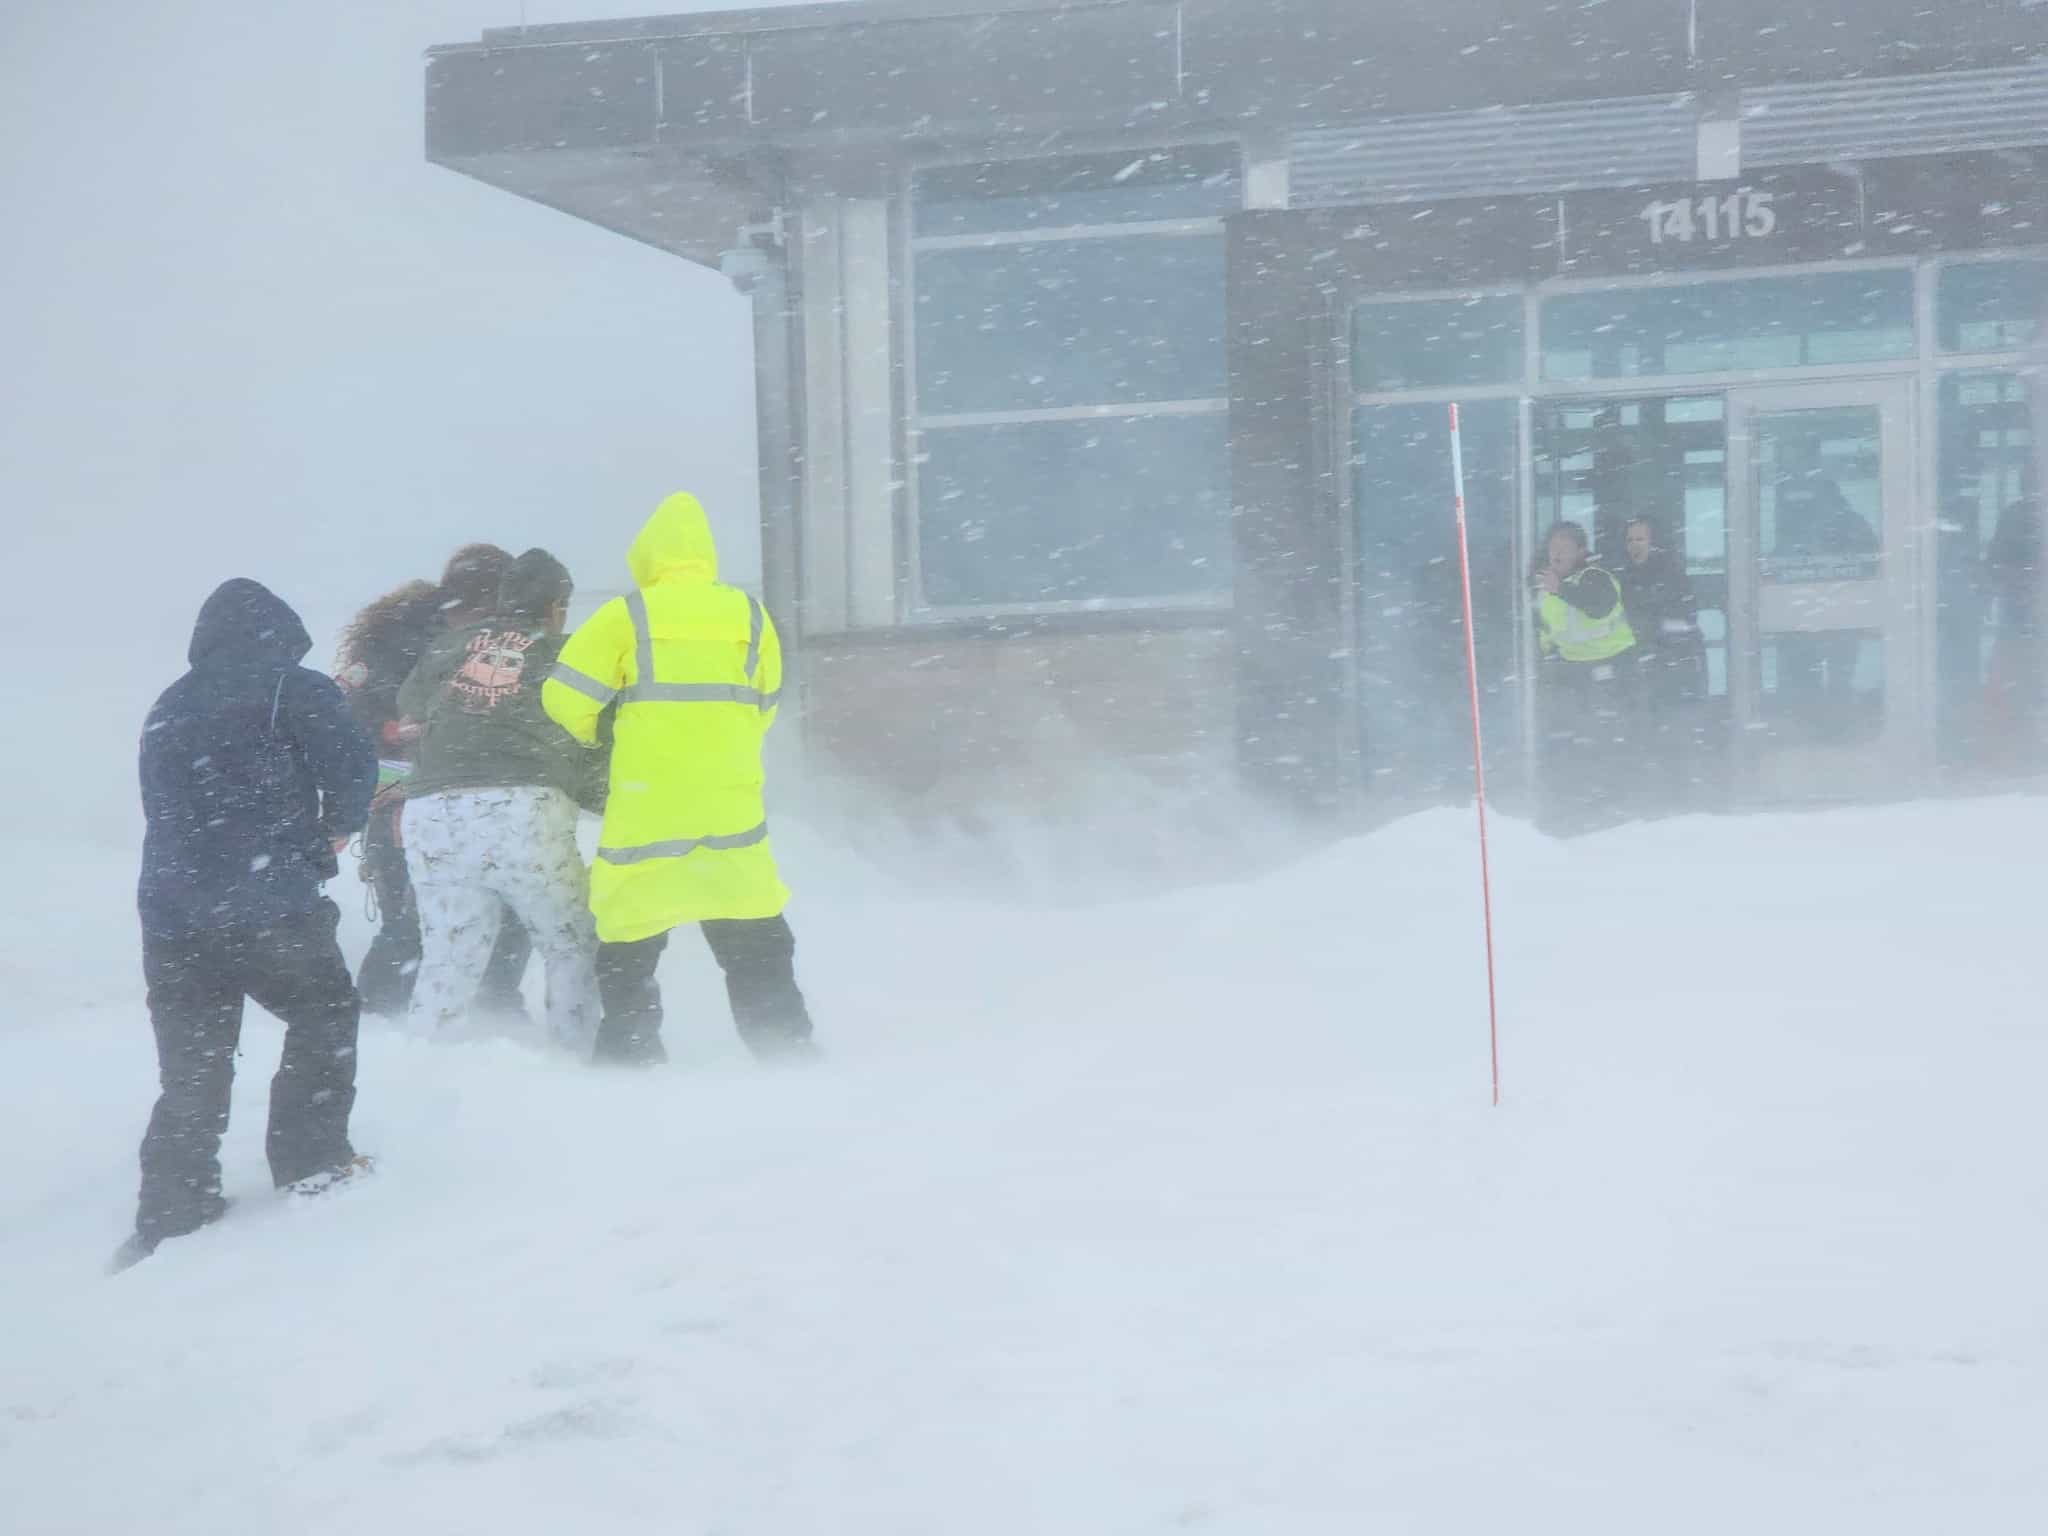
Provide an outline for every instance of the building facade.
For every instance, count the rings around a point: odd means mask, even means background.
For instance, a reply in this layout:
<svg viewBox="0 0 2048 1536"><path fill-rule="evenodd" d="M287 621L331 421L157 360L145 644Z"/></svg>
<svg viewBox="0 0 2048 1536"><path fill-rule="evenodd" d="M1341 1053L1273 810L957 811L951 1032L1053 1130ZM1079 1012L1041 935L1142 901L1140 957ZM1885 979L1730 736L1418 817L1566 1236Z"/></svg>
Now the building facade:
<svg viewBox="0 0 2048 1536"><path fill-rule="evenodd" d="M1664 0L1549 8L1496 0L1142 0L856 3L500 31L429 56L427 150L435 161L726 272L755 303L765 598L791 634L808 749L855 777L952 799L1055 798L1078 764L1105 759L1168 780L1222 769L1300 806L1401 805L1459 792L1470 766L1446 408L1462 407L1477 659L1491 773L1510 796L1528 777L1542 723L1528 579L1550 524L1581 523L1602 561L1619 562L1626 523L1645 517L1690 578L1704 640L1697 731L1726 794L1762 800L1888 796L2029 768L1997 686L2042 577L2026 539L2048 241L2048 7L2028 0Z"/></svg>

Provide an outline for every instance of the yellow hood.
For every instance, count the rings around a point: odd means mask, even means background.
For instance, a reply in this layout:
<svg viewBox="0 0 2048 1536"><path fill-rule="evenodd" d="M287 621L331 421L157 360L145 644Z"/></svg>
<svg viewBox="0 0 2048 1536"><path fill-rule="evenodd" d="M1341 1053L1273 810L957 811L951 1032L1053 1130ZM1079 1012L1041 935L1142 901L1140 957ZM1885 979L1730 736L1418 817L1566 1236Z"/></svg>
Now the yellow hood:
<svg viewBox="0 0 2048 1536"><path fill-rule="evenodd" d="M717 553L707 516L696 497L680 491L663 499L630 545L628 557L629 570L635 585L645 589L671 577L710 581L717 578Z"/></svg>

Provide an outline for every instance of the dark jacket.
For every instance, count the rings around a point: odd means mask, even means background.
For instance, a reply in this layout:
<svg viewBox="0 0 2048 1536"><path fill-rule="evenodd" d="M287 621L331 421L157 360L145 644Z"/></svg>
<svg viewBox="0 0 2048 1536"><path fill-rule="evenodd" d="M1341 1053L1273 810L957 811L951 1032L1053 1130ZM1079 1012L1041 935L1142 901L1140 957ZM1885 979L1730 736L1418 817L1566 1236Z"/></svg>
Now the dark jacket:
<svg viewBox="0 0 2048 1536"><path fill-rule="evenodd" d="M1624 561L1617 569L1622 596L1638 645L1654 651L1669 647L1684 648L1696 642L1698 631L1698 602L1683 564L1670 552L1654 548L1640 566Z"/></svg>
<svg viewBox="0 0 2048 1536"><path fill-rule="evenodd" d="M542 713L540 691L565 639L519 620L493 620L438 637L398 694L402 716L423 725L406 791L408 798L456 790L536 786L560 789L588 810L602 808L604 758L579 744Z"/></svg>
<svg viewBox="0 0 2048 1536"><path fill-rule="evenodd" d="M140 777L146 827L138 901L144 932L167 936L274 920L311 910L320 902L320 884L337 872L330 841L362 829L377 776L376 755L333 680L300 665L312 640L292 608L255 581L236 579L223 584L203 604L190 643L188 672L161 695L146 719L140 749Z"/></svg>
<svg viewBox="0 0 2048 1536"><path fill-rule="evenodd" d="M2042 581L2043 534L2039 509L2032 500L2024 500L2010 504L2001 514L1981 560L1985 586L1995 603L1995 634L2001 642L2029 640L2039 633Z"/></svg>

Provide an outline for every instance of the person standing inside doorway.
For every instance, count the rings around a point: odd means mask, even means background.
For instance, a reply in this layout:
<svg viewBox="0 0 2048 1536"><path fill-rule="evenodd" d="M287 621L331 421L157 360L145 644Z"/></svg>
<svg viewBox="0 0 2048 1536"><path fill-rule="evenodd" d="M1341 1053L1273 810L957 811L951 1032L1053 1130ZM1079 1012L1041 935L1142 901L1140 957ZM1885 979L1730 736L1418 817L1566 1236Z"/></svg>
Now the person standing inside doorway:
<svg viewBox="0 0 2048 1536"><path fill-rule="evenodd" d="M735 1025L758 1059L793 1059L814 1055L811 1019L794 974L794 936L783 912L789 896L768 843L761 750L781 693L781 650L774 625L756 598L718 581L716 544L698 499L680 492L661 501L631 545L628 560L634 590L603 605L570 636L542 692L547 714L580 743L596 746L602 713L615 708L607 803L589 894L600 945L597 966L603 1013L594 1058L613 1063L650 1064L666 1060L656 967L673 928L697 923L724 973Z"/></svg>
<svg viewBox="0 0 2048 1536"><path fill-rule="evenodd" d="M158 1054L161 1090L140 1150L141 1180L135 1230L114 1257L117 1269L147 1257L163 1240L193 1232L225 1212L218 1149L228 1118L245 999L253 999L286 1025L281 1063L272 1082L266 1148L275 1185L312 1188L366 1168L349 1141L349 1120L355 1096L358 996L336 938L339 910L321 891L337 871L338 850L364 825L377 774L377 757L333 680L301 665L312 641L294 610L260 584L238 578L221 585L202 605L189 646L190 670L159 697L144 726L138 763L146 829L138 892L147 998Z"/></svg>
<svg viewBox="0 0 2048 1536"><path fill-rule="evenodd" d="M397 692L433 636L442 630L439 589L431 581L408 581L369 603L350 621L342 636L335 675L359 727L370 737L379 754L378 788L360 845L359 877L369 889L369 906L378 926L356 975L363 1012L370 1015L399 1016L404 1012L419 961L419 927L396 825L403 803L403 783L410 771L411 746L403 737L396 707Z"/></svg>
<svg viewBox="0 0 2048 1536"><path fill-rule="evenodd" d="M1590 560L1586 532L1579 524L1567 521L1555 524L1548 535L1545 562L1537 573L1539 646L1542 662L1539 701L1543 746L1540 776L1542 814L1547 829L1561 833L1584 831L1624 818L1632 797L1629 755L1638 711L1639 684L1633 655L1636 643L1616 577Z"/></svg>
<svg viewBox="0 0 2048 1536"><path fill-rule="evenodd" d="M1698 602L1681 557L1659 545L1650 519L1630 519L1624 530L1625 559L1616 573L1631 631L1635 637L1642 707L1644 760L1657 782L1647 787L1657 799L1678 803L1690 797L1695 761L1693 737L1698 728L1698 703L1705 695L1705 655L1699 623Z"/></svg>

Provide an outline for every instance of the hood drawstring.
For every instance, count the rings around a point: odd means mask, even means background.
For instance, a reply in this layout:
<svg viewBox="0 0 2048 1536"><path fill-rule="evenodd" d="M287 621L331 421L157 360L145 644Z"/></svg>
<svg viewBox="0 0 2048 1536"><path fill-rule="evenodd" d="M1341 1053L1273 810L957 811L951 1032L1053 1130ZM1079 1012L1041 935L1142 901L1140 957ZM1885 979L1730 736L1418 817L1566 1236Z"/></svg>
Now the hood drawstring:
<svg viewBox="0 0 2048 1536"><path fill-rule="evenodd" d="M270 713L269 728L272 734L276 734L277 720L281 699L281 694L286 675L281 671L274 691L272 708Z"/></svg>

